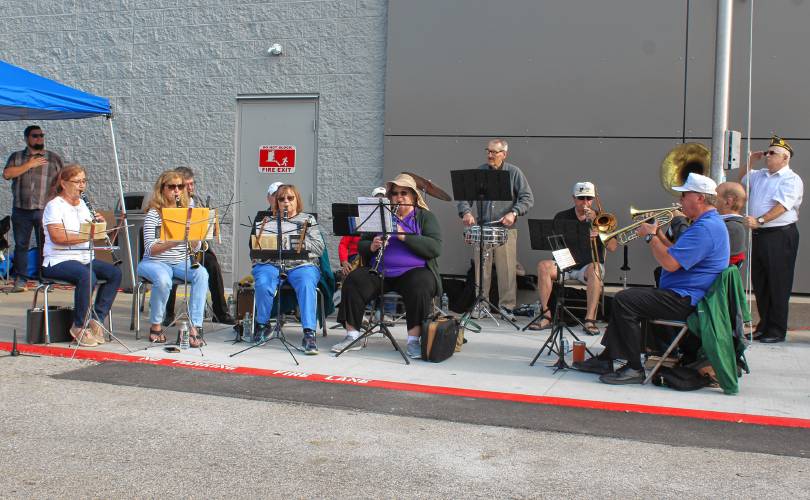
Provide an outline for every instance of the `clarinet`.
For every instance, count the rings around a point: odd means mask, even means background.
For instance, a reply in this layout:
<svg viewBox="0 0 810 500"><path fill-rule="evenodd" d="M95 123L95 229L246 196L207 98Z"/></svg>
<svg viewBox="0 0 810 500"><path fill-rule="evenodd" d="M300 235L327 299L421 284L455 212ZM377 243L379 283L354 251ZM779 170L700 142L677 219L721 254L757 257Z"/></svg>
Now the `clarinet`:
<svg viewBox="0 0 810 500"><path fill-rule="evenodd" d="M117 256L115 250L113 249L113 245L108 233L105 231L105 241L106 245L110 248L110 253L113 265L116 266L122 264L122 260ZM80 197L84 202L95 222L99 221L98 215L85 192L81 190Z"/></svg>
<svg viewBox="0 0 810 500"><path fill-rule="evenodd" d="M386 248L391 237L391 234L387 234L384 241L378 250L374 267L369 271L373 274L379 274L379 269L380 263L382 259ZM391 210L391 230L395 231L397 224L397 213L400 205L393 205L393 207Z"/></svg>
<svg viewBox="0 0 810 500"><path fill-rule="evenodd" d="M187 243L187 254L186 258L191 258L190 268L194 269L199 268L200 264L195 258L195 253L190 243ZM179 195L175 195L176 208L182 208L181 200Z"/></svg>

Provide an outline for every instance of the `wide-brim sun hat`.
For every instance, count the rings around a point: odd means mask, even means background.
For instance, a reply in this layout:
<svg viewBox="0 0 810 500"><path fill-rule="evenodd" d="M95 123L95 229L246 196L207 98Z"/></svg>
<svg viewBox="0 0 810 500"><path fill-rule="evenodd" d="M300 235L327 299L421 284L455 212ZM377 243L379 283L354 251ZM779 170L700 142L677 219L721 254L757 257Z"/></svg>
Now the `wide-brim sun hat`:
<svg viewBox="0 0 810 500"><path fill-rule="evenodd" d="M416 194L416 204L421 208L428 210L430 210L417 186L415 180L410 175L404 174L400 174L393 180L385 183L386 193L391 191L392 186L406 187L412 189Z"/></svg>

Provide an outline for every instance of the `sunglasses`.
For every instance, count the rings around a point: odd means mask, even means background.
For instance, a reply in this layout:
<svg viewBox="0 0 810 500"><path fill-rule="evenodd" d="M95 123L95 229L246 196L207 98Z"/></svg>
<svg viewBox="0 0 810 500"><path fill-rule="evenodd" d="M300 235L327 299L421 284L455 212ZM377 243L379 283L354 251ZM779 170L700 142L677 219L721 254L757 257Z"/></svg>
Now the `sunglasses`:
<svg viewBox="0 0 810 500"><path fill-rule="evenodd" d="M281 201L293 201L297 198L294 196L287 196L285 197L278 197L278 200Z"/></svg>
<svg viewBox="0 0 810 500"><path fill-rule="evenodd" d="M768 150L763 153L764 156L769 156L782 154L776 151Z"/></svg>
<svg viewBox="0 0 810 500"><path fill-rule="evenodd" d="M31 133L30 136L32 138L36 138L34 139L40 138L44 138L45 136L45 134L43 133L35 134L37 133Z"/></svg>
<svg viewBox="0 0 810 500"><path fill-rule="evenodd" d="M388 193L389 197L398 196L408 196L410 195L410 191L406 190L402 190L400 191L391 191Z"/></svg>
<svg viewBox="0 0 810 500"><path fill-rule="evenodd" d="M587 201L591 201L595 198L591 196L578 196L577 199Z"/></svg>
<svg viewBox="0 0 810 500"><path fill-rule="evenodd" d="M170 190L184 190L185 186L185 184L167 184L163 185Z"/></svg>

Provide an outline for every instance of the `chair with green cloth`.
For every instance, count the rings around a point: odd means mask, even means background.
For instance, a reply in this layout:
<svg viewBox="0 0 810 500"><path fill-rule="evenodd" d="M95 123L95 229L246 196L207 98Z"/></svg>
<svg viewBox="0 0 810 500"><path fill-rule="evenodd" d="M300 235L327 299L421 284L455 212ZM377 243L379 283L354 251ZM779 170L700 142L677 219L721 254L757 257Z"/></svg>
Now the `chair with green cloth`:
<svg viewBox="0 0 810 500"><path fill-rule="evenodd" d="M643 383L649 383L665 360L689 331L700 337L702 353L713 367L719 385L726 394L737 394L739 390L737 373L738 359L745 364L744 345L739 340L742 336L742 324L752 321L738 267L734 264L725 269L711 286L704 297L698 303L695 310L685 321L651 320L649 323L680 327L678 333L661 358L652 369Z"/></svg>

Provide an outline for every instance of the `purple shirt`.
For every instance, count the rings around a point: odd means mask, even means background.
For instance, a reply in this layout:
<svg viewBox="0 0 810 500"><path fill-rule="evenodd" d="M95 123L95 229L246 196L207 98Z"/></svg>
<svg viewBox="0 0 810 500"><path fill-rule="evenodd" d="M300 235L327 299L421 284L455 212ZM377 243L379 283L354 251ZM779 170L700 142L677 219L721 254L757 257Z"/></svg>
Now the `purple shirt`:
<svg viewBox="0 0 810 500"><path fill-rule="evenodd" d="M382 267L384 277L398 277L412 269L420 267L426 267L426 259L418 256L402 241L392 235L384 252ZM421 235L421 229L415 219L415 211L412 211L410 214L401 220L400 225L404 227L404 232ZM376 262L376 256L372 261L372 268Z"/></svg>

